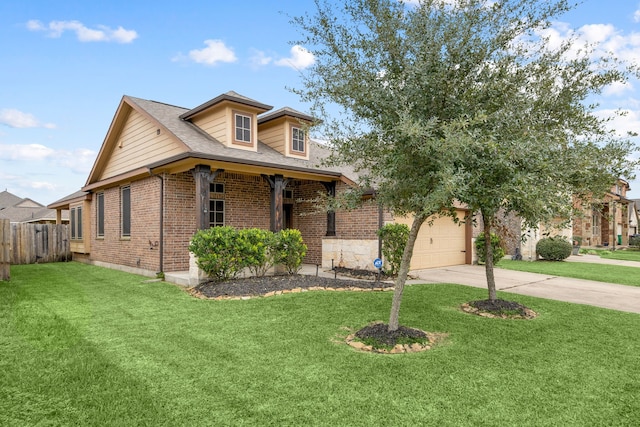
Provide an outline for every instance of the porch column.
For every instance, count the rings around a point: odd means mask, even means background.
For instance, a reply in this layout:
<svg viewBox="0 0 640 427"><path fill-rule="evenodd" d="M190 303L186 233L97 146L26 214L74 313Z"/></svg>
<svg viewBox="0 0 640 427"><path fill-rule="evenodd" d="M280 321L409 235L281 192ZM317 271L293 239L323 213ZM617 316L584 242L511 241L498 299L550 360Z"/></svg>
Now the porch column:
<svg viewBox="0 0 640 427"><path fill-rule="evenodd" d="M210 183L213 182L218 174L224 171L223 169L219 169L212 173L209 165L196 165L192 172L195 182L196 187L195 191L196 197L196 224L198 230L208 229L210 224L209 215Z"/></svg>
<svg viewBox="0 0 640 427"><path fill-rule="evenodd" d="M327 211L327 225L326 236L336 236L336 220L335 211ZM335 197L336 193L336 184L335 180L330 182L324 182L322 183L326 189L327 193L330 197Z"/></svg>
<svg viewBox="0 0 640 427"><path fill-rule="evenodd" d="M270 228L272 232L277 232L283 229L283 191L286 187L290 179L284 179L283 175L271 175L273 176L262 175L263 179L268 183L271 189L270 218Z"/></svg>

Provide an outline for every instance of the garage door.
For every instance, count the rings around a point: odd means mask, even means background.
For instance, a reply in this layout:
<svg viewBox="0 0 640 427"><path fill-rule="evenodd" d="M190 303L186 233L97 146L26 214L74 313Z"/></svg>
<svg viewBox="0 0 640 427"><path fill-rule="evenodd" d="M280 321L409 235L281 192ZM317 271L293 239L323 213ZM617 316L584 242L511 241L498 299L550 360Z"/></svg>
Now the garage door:
<svg viewBox="0 0 640 427"><path fill-rule="evenodd" d="M422 226L415 244L411 265L412 270L465 264L466 260L466 226L462 223L455 223L451 217L442 217L436 219L430 227L427 221ZM411 227L412 218L396 218L396 222L405 224ZM457 213L459 219L463 220L465 215L465 211L459 210Z"/></svg>

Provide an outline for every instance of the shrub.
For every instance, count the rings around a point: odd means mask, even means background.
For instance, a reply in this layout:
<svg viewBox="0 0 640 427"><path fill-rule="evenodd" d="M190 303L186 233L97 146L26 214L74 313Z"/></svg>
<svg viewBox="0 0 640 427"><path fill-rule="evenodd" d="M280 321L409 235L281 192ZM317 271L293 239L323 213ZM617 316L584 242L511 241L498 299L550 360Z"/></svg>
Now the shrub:
<svg viewBox="0 0 640 427"><path fill-rule="evenodd" d="M398 273L402 259L403 253L408 240L409 232L409 227L404 224L387 224L378 230L378 235L382 242L382 253L389 268L384 272L390 275L394 275Z"/></svg>
<svg viewBox="0 0 640 427"><path fill-rule="evenodd" d="M543 259L551 261L561 261L569 257L572 252L572 244L563 237L549 237L539 240L536 246L536 253Z"/></svg>
<svg viewBox="0 0 640 427"><path fill-rule="evenodd" d="M491 244L493 256L493 263L495 264L499 263L501 259L505 256L505 251L501 245L500 239L498 235L494 233L491 233ZM481 232L476 238L475 243L476 252L478 257L478 263L486 263L485 238L485 233Z"/></svg>
<svg viewBox="0 0 640 427"><path fill-rule="evenodd" d="M214 227L204 230L200 230L195 233L188 249L196 255L198 267L204 271L208 276L217 281L222 281L234 278L237 274L245 265L243 260L242 249L243 244L240 239L239 234L235 229L229 226L222 227Z"/></svg>
<svg viewBox="0 0 640 427"><path fill-rule="evenodd" d="M275 234L273 247L274 251L274 263L284 265L289 274L296 274L300 269L303 260L306 255L307 247L303 242L300 231L295 229L285 229Z"/></svg>
<svg viewBox="0 0 640 427"><path fill-rule="evenodd" d="M242 254L242 262L243 266L248 268L254 276L262 277L274 264L274 241L275 237L273 232L267 230L254 228L244 229L239 231L239 237L241 245L240 249Z"/></svg>
<svg viewBox="0 0 640 427"><path fill-rule="evenodd" d="M629 246L638 247L640 247L640 235L636 234L634 235L632 235L629 239Z"/></svg>

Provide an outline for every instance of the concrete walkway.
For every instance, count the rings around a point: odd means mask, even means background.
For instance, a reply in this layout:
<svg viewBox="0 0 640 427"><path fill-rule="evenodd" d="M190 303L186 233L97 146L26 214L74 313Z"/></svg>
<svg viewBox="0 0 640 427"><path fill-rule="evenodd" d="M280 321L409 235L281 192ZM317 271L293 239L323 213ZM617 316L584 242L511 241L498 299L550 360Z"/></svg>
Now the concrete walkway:
<svg viewBox="0 0 640 427"><path fill-rule="evenodd" d="M570 278L540 274L515 271L497 268L494 270L497 290L543 298L589 305L634 313L640 313L640 287L622 285ZM411 275L419 277L412 283L453 283L482 288L486 289L487 285L484 266L470 265L460 265L450 267L412 271ZM637 267L640 275L640 262L612 260L606 260L594 255L570 256L567 262L585 262Z"/></svg>

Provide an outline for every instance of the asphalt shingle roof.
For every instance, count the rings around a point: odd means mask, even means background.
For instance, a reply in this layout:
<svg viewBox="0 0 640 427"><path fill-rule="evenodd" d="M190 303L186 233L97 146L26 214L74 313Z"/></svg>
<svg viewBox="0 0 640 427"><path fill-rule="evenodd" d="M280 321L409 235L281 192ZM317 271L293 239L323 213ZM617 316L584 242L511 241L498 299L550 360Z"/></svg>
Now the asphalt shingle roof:
<svg viewBox="0 0 640 427"><path fill-rule="evenodd" d="M200 129L192 123L184 120L179 117L192 110L163 103L127 96L128 100L147 113L165 127L185 144L193 156L202 155L229 161L236 161L259 164L268 165L285 169L289 168L295 170L307 170L311 172L327 172L338 175L342 174L355 181L355 174L348 167L328 167L321 164L322 160L328 156L330 150L315 141L310 141L310 159L306 160L285 156L262 142L258 142L257 152L227 147ZM286 107L269 114L288 114L305 118L309 116Z"/></svg>

